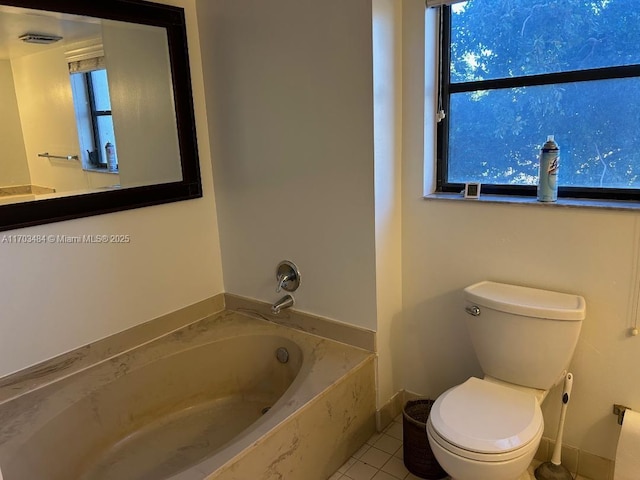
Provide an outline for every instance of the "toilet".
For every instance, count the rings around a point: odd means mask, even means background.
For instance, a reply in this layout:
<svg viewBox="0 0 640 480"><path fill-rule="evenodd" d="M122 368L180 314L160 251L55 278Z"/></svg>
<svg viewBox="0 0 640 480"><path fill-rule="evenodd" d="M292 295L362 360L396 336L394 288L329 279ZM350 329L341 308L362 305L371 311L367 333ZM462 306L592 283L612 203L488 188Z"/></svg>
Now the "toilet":
<svg viewBox="0 0 640 480"><path fill-rule="evenodd" d="M463 312L472 343L484 375L482 379L473 377L443 393L434 401L427 423L427 437L434 455L444 470L455 480L516 480L526 471L538 448L544 428L541 404L550 389L563 379L576 346L586 309L584 297L576 295L486 281L464 288L465 307Z"/></svg>

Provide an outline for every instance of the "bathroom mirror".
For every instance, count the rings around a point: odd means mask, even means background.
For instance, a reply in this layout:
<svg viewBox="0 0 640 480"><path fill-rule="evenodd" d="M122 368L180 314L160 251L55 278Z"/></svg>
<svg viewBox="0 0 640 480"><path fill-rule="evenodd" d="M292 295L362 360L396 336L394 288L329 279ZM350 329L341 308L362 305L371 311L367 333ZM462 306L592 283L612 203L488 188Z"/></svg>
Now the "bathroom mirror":
<svg viewBox="0 0 640 480"><path fill-rule="evenodd" d="M0 230L4 230L200 197L201 189L184 13L181 8L138 0L0 0L0 136Z"/></svg>

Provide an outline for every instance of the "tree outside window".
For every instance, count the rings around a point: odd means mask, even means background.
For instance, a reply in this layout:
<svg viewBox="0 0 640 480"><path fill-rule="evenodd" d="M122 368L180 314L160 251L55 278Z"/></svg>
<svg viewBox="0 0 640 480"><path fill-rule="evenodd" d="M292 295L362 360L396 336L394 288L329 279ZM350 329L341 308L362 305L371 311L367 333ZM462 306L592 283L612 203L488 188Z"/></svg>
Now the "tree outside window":
<svg viewBox="0 0 640 480"><path fill-rule="evenodd" d="M117 156L115 148L115 138L108 84L107 70L103 68L70 74L71 80L79 139L81 147L84 167L91 169L108 169L111 162L111 171L117 171ZM110 162L109 155L113 155Z"/></svg>
<svg viewBox="0 0 640 480"><path fill-rule="evenodd" d="M548 135L554 135L561 148L560 195L605 198L640 198L640 13L634 0L471 0L443 8L441 103L447 117L439 124L438 181L440 191L459 191L463 182L482 182L484 192L534 195L538 177L538 152Z"/></svg>

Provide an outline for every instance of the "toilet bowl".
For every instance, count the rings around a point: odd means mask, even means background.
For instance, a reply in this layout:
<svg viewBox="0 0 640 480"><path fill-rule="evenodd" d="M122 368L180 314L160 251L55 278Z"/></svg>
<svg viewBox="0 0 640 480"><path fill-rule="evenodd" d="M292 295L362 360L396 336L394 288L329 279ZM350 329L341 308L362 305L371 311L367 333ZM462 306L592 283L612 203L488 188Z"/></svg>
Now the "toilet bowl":
<svg viewBox="0 0 640 480"><path fill-rule="evenodd" d="M465 297L466 324L479 362L485 375L483 379L472 377L461 384L451 388L438 397L432 406L426 428L428 440L434 455L444 470L455 480L516 480L526 471L538 448L544 429L544 422L540 406L550 388L562 380L574 351L585 312L585 300L580 296L484 281L466 288Z"/></svg>
<svg viewBox="0 0 640 480"><path fill-rule="evenodd" d="M439 397L432 407L427 424L427 434L433 453L444 470L456 480L513 480L518 478L526 469L536 453L544 428L540 405L534 393L526 393L486 380L471 377L464 383L450 389Z"/></svg>

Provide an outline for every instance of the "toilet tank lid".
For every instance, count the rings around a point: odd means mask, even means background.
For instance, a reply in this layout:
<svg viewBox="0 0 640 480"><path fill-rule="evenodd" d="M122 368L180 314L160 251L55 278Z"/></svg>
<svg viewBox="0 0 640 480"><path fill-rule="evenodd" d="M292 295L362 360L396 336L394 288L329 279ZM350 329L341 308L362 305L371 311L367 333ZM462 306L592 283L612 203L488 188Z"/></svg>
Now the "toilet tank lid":
<svg viewBox="0 0 640 480"><path fill-rule="evenodd" d="M579 321L585 319L586 303L582 296L539 289L487 281L482 281L464 289L465 297L468 302L503 312L524 316L557 320Z"/></svg>

